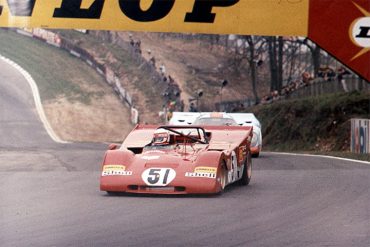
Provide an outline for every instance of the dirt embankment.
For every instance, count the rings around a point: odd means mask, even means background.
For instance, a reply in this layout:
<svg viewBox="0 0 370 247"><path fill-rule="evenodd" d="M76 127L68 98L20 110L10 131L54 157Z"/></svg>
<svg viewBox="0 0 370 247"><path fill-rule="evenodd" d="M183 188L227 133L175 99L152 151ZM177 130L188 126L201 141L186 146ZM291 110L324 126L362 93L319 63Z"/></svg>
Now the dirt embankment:
<svg viewBox="0 0 370 247"><path fill-rule="evenodd" d="M108 64L119 75L125 89L131 94L135 108L139 109L141 123L159 123L163 121L158 114L163 108L165 100L163 95L165 86L153 80L153 71L149 69L146 63L150 64L151 57L155 59L154 73L172 77L181 90L181 99L185 106L183 110L187 111L191 100L195 98L198 90L203 90L203 95L199 102L199 110L206 111L217 110L215 104L221 101L241 100L252 97L251 88L248 69L239 61L235 61L233 51L222 45L212 44L195 39L179 38L157 33L100 32L93 32L89 36L70 31L62 31L61 34L91 53L103 64ZM89 123L78 119L90 119L94 115L100 115L95 126L105 126L107 130L110 127L116 131L105 131L103 136L94 140L117 140L117 136L125 136L131 126L126 124L129 128L124 129L124 134L116 133L123 130L117 130L116 126L121 124L123 120L127 121L127 112L117 113L113 118L106 106L114 107L115 103L106 96L91 102L90 107L60 98L53 102L47 102L46 111L54 125L61 123L66 126L59 130L60 136L67 140L77 139L83 141L90 141L96 130ZM140 43L140 53L133 53L130 44L132 40ZM226 79L230 84L221 91L221 82ZM266 82L261 81L261 95L268 86L263 86ZM83 130L79 130L81 126L85 126ZM126 119L121 119L117 116L122 116Z"/></svg>
<svg viewBox="0 0 370 247"><path fill-rule="evenodd" d="M117 100L115 95L106 95L101 98L93 100L89 105L79 102L71 102L64 98L59 99L47 102L44 106L45 112L50 123L57 134L62 140L76 142L121 142L132 128L129 118L129 114L128 112L119 100Z"/></svg>
<svg viewBox="0 0 370 247"><path fill-rule="evenodd" d="M160 33L123 32L94 31L87 35L71 31L62 31L59 33L90 53L101 63L109 65L120 78L122 85L131 95L134 103L134 107L139 109L141 123L160 123L164 120L157 114L163 110L163 106L168 104L166 93L168 80L164 82L158 79L158 75L167 77L171 77L181 92L178 107L182 102L184 111L189 110L190 100L196 98L197 92L202 91L203 95L199 100L199 111L211 111L218 110L215 105L221 101L243 100L253 97L251 87L249 71L245 60L236 61L235 50L231 47L195 38L191 35L175 35ZM262 80L258 83L261 89L260 95L264 95L268 90L267 80ZM221 90L223 80L228 80L228 85ZM155 60L155 66L147 66L152 65L151 59ZM136 44L130 46L131 41ZM136 43L140 43L138 50ZM177 107L177 111L182 108Z"/></svg>
<svg viewBox="0 0 370 247"><path fill-rule="evenodd" d="M118 32L116 36L128 42L132 39L141 42L142 56L149 61L151 57L154 57L158 68L162 65L166 68L166 74L174 78L182 91L181 96L185 104L185 110L187 110L189 105L189 99L195 98L198 90L203 90L203 95L200 100L201 110L206 111L210 111L217 110L214 105L222 100L225 101L242 100L248 98L253 98L252 89L249 76L249 71L244 61L235 61L235 50L231 47L228 48L224 45L212 44L201 40L193 39L191 35L185 36L181 38L174 36L161 33L136 33ZM268 90L267 79L260 81L260 95L264 95ZM221 97L221 84L226 79L229 83L222 91Z"/></svg>

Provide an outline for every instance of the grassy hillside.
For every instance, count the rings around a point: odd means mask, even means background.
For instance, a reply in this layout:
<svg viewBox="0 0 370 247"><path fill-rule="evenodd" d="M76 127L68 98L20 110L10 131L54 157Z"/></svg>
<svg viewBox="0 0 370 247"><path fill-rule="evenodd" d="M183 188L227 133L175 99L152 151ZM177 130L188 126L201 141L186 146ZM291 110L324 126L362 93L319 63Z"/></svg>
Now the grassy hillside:
<svg viewBox="0 0 370 247"><path fill-rule="evenodd" d="M146 65L143 59L140 59L140 55L134 52L133 48L127 43L120 45L114 42L109 41L103 37L106 32L89 32L94 34L84 34L71 30L58 30L59 35L92 54L100 63L106 65L114 70L115 73L119 75L122 86L129 92L133 100L133 105L139 110L140 118L143 122L157 123L162 119L158 119L158 112L162 110L164 102L161 95L166 87L166 83L154 83L153 76L151 69L144 65ZM152 100L153 96L157 96L156 100Z"/></svg>
<svg viewBox="0 0 370 247"><path fill-rule="evenodd" d="M95 91L89 89L91 85L98 85L104 83L104 80L90 67L68 53L52 46L31 38L26 37L4 29L0 29L0 54L11 59L20 65L30 73L38 84L42 100L51 100L60 97L66 97L71 101L77 101L89 104L93 97L102 97L104 94L103 90ZM87 83L86 87L82 86Z"/></svg>
<svg viewBox="0 0 370 247"><path fill-rule="evenodd" d="M95 142L106 141L121 141L128 132L133 127L130 121L130 110L122 104L111 88L99 74L85 63L66 52L45 43L16 33L5 29L0 29L0 54L14 61L30 73L36 82L40 92L41 98L48 120L59 137L64 140L73 141L91 141Z"/></svg>
<svg viewBox="0 0 370 247"><path fill-rule="evenodd" d="M260 106L250 109L257 117L261 121L263 128L264 148L268 150L279 151L303 151L325 153L332 152L337 153L348 152L350 148L350 118L370 118L370 93L364 93L354 92L349 94L336 94L300 100L289 100L276 103L270 105Z"/></svg>

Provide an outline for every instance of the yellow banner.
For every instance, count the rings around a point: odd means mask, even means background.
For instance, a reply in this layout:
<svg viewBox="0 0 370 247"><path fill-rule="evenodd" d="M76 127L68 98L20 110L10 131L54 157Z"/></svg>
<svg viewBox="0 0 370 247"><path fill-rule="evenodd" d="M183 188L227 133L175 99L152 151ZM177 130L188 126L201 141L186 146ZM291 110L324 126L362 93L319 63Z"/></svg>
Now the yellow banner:
<svg viewBox="0 0 370 247"><path fill-rule="evenodd" d="M308 31L308 16L309 0L21 0L0 0L0 27L34 27L51 28L86 29L140 31L169 32L209 33L224 34L275 35L293 35L306 36Z"/></svg>

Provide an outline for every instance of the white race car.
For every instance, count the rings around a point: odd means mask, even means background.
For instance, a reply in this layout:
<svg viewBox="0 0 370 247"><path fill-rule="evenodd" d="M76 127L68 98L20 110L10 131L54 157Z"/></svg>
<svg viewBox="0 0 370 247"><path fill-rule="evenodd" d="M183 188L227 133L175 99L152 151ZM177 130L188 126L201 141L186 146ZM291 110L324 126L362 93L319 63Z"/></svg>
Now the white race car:
<svg viewBox="0 0 370 247"><path fill-rule="evenodd" d="M248 126L253 126L253 137L251 143L251 152L253 157L258 157L262 149L262 140L261 125L259 121L253 113L236 113L214 112L173 112L172 117L169 122L170 125L196 125L203 126L226 125L233 126L231 125Z"/></svg>

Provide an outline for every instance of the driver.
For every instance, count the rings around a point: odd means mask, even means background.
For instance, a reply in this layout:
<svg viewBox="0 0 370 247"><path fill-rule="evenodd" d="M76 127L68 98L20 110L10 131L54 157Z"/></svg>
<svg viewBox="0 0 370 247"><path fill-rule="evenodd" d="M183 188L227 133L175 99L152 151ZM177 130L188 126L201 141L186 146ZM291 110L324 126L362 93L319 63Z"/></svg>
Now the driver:
<svg viewBox="0 0 370 247"><path fill-rule="evenodd" d="M153 136L152 145L159 146L161 146L168 145L170 140L170 135L168 130L162 129L158 129L154 132Z"/></svg>

